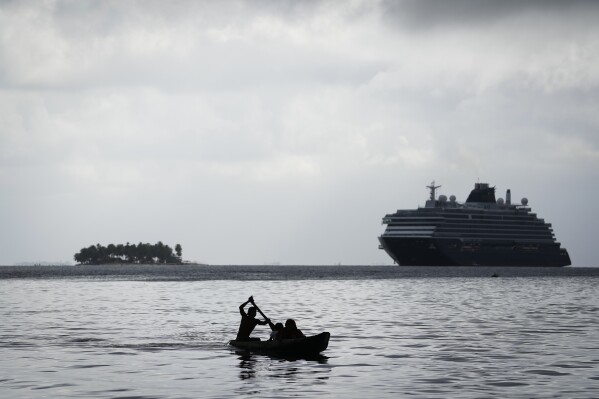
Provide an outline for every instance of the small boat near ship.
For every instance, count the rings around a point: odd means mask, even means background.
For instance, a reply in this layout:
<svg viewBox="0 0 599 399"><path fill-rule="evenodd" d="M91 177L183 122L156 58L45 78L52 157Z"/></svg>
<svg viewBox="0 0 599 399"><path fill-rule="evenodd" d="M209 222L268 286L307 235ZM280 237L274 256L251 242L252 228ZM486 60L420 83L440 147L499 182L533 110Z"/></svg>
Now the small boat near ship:
<svg viewBox="0 0 599 399"><path fill-rule="evenodd" d="M284 357L292 357L303 358L317 356L323 351L327 349L330 336L330 332L323 332L317 335L294 339L272 340L265 341L257 340L243 341L245 340L231 340L229 343L231 346L253 352Z"/></svg>

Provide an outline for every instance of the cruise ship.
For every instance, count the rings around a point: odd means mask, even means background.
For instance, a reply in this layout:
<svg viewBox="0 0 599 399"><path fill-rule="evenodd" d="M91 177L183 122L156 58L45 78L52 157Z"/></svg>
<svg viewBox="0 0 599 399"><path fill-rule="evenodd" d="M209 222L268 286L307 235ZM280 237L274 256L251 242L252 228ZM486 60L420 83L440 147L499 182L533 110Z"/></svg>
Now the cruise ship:
<svg viewBox="0 0 599 399"><path fill-rule="evenodd" d="M379 238L380 246L398 265L407 266L551 266L560 267L572 264L568 252L556 241L551 224L537 217L528 206L528 200L524 197L519 204L512 204L510 189L506 193L505 199L495 199L495 188L486 183L477 183L464 203L457 202L455 196L436 195L436 190L442 186L429 185L430 197L424 206L414 210L399 210L395 213L386 215L382 222L388 226Z"/></svg>

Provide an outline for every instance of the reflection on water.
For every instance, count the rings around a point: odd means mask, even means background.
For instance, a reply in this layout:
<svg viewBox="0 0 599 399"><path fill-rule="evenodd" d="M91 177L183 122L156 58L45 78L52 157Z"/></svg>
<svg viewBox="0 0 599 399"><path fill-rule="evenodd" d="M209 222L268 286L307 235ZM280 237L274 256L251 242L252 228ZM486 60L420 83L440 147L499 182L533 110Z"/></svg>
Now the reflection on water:
<svg viewBox="0 0 599 399"><path fill-rule="evenodd" d="M328 361L328 357L321 355L308 358L294 358L256 354L247 351L239 350L235 350L236 355L238 355L240 372L239 377L242 381L256 377L257 366L264 372L267 371L272 374L269 376L272 378L292 380L299 373L306 372L307 367L300 367L312 364L327 365ZM319 376L318 378L322 380L328 379L328 376ZM320 371L324 370L329 371L329 368L319 368ZM316 372L313 370L308 373Z"/></svg>
<svg viewBox="0 0 599 399"><path fill-rule="evenodd" d="M322 356L312 360L306 359L286 359L237 351L239 372L239 380L243 383L236 391L236 395L247 396L257 395L259 397L280 397L284 396L305 397L312 397L321 395L327 392L325 388L330 376L332 368L328 366L328 357Z"/></svg>
<svg viewBox="0 0 599 399"><path fill-rule="evenodd" d="M240 373L239 375L241 380L244 380L254 378L256 373L255 368L256 359L252 358L252 356L249 352L241 353L239 357L240 363L239 362ZM240 352L235 352L238 354Z"/></svg>
<svg viewBox="0 0 599 399"><path fill-rule="evenodd" d="M490 397L599 397L599 381L596 370L599 365L599 279L592 277L444 278L420 278L365 280L313 280L153 282L142 281L44 280L0 280L0 397L13 398L101 398L134 397L142 398L325 397L362 398L366 397L467 398ZM283 359L231 349L226 342L234 337L239 323L238 306L252 293L264 311L276 321L294 317L305 334L312 335L326 330L332 333L328 348L319 359ZM266 340L269 330L257 328L254 335Z"/></svg>

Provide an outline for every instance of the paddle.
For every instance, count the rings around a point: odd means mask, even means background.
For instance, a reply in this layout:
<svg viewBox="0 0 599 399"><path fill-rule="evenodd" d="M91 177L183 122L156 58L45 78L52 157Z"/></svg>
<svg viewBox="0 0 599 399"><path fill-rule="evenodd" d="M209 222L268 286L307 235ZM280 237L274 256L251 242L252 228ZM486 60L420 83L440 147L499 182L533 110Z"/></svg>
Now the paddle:
<svg viewBox="0 0 599 399"><path fill-rule="evenodd" d="M264 319L270 323L270 319L268 319L265 315L255 303L253 300L253 295L252 298L251 304L252 302L252 304Z"/></svg>

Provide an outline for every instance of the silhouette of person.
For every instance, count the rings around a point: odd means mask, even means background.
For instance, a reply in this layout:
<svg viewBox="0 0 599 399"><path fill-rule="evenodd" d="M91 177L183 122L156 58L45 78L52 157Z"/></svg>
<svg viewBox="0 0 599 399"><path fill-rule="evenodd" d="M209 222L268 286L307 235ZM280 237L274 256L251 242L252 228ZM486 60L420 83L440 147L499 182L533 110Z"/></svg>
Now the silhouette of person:
<svg viewBox="0 0 599 399"><path fill-rule="evenodd" d="M295 321L292 319L288 319L285 324L285 326L281 332L280 335L281 339L291 339L304 338L305 336L297 327Z"/></svg>
<svg viewBox="0 0 599 399"><path fill-rule="evenodd" d="M239 308L241 316L241 320L238 331L236 340L240 341L257 340L261 340L258 338L250 338L250 334L251 334L256 325L262 325L271 324L269 319L262 321L255 318L256 314L256 308L252 306L248 308L247 315L244 308L250 302L254 304L253 298L251 295L248 300L242 304L241 304Z"/></svg>
<svg viewBox="0 0 599 399"><path fill-rule="evenodd" d="M273 327L272 323L270 323L271 325L272 332L271 332L269 340L280 340L281 338L281 333L284 327L282 323L278 322L280 323L276 323Z"/></svg>

